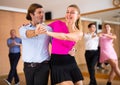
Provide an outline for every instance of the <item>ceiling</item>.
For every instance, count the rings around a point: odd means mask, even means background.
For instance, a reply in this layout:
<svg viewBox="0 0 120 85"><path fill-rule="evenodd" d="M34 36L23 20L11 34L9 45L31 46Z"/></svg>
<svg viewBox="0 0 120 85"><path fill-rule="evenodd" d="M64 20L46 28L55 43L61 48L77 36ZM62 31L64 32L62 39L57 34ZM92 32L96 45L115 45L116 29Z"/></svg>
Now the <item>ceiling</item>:
<svg viewBox="0 0 120 85"><path fill-rule="evenodd" d="M82 17L86 18L97 19L104 21L108 21L118 23L120 23L120 6L119 8L110 10L102 11L102 10L98 12L90 13L84 15L84 13ZM11 0L9 3L9 0L0 0L0 5L3 6L14 7L19 8L23 8L23 9L27 8L28 4L30 4L34 2L39 3L40 3L40 2L46 6L47 5L47 1L45 0L40 0L42 1L38 0L28 0L30 1L25 0L17 0L19 1L15 0ZM60 2L58 3L57 3L58 1L56 0L52 0L51 1L50 7L53 7L51 6L55 4L54 3L56 3L58 4L56 5L61 4L62 4L62 0L61 3ZM65 1L63 0L65 3L68 3L68 1ZM52 2L54 1L54 2L53 4ZM23 2L24 1L24 4Z"/></svg>

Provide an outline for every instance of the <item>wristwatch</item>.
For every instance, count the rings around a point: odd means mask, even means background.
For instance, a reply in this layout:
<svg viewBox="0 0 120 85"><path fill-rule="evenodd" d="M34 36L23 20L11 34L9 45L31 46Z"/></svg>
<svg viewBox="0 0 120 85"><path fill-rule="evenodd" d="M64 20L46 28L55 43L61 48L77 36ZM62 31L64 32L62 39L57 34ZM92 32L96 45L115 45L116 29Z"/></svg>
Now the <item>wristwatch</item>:
<svg viewBox="0 0 120 85"><path fill-rule="evenodd" d="M120 0L114 0L112 1L114 6L119 7L120 7Z"/></svg>

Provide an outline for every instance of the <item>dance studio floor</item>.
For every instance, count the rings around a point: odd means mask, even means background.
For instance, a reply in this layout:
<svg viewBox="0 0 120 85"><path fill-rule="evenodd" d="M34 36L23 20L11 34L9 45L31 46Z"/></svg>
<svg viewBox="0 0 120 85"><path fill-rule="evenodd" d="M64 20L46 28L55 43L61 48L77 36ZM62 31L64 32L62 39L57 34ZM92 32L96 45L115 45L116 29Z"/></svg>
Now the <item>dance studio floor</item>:
<svg viewBox="0 0 120 85"><path fill-rule="evenodd" d="M105 69L97 69L96 67L96 76L98 85L106 85L107 80L110 69L111 69L110 66L104 66ZM86 65L79 65L79 67L81 70L83 74L84 78L83 84L86 85L90 84L89 83L89 76ZM26 85L25 80L24 73L20 73L19 75L20 79L20 85ZM118 77L114 77L116 78L114 79L112 85L120 85L120 79ZM4 78L5 80L6 76L1 76L0 79L0 85L8 85L4 82ZM49 84L47 85L50 85L50 81L49 79ZM13 83L12 85L14 85ZM120 66L120 65L119 64L119 66Z"/></svg>

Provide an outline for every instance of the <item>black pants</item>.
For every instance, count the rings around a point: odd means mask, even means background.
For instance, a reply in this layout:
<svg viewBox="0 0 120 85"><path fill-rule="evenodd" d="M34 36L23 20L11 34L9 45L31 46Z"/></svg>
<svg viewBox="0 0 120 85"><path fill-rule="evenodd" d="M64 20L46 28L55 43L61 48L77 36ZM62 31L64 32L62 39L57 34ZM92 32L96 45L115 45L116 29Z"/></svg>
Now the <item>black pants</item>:
<svg viewBox="0 0 120 85"><path fill-rule="evenodd" d="M49 69L49 63L42 63L35 65L29 65L28 63L24 63L24 70L26 81L26 85L48 85Z"/></svg>
<svg viewBox="0 0 120 85"><path fill-rule="evenodd" d="M100 63L99 59L100 61L100 47L98 47L98 60L97 67L101 67L102 63Z"/></svg>
<svg viewBox="0 0 120 85"><path fill-rule="evenodd" d="M90 50L92 51L88 50L85 52L85 56L88 69L90 76L90 84L88 85L97 85L95 75L95 66L98 60L98 53L97 52L99 51L95 50Z"/></svg>
<svg viewBox="0 0 120 85"><path fill-rule="evenodd" d="M9 57L10 65L11 68L7 79L11 84L13 77L15 81L15 83L18 83L19 82L19 78L17 72L17 68L16 70L18 62L20 58L20 53L9 53Z"/></svg>

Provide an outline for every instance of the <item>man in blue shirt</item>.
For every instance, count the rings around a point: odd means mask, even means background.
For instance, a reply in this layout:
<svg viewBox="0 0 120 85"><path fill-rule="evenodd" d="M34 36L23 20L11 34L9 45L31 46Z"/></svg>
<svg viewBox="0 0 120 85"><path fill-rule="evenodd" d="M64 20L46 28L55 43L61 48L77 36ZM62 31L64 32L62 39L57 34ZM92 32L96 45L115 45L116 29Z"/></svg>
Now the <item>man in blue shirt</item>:
<svg viewBox="0 0 120 85"><path fill-rule="evenodd" d="M7 44L9 48L9 54L10 66L11 68L7 79L5 79L5 81L8 85L12 85L11 84L13 77L15 81L15 85L19 85L20 81L19 83L19 78L17 72L17 68L16 70L18 62L20 58L20 46L22 42L20 38L16 36L16 30L15 29L11 29L10 31L10 35L11 37L7 39Z"/></svg>
<svg viewBox="0 0 120 85"><path fill-rule="evenodd" d="M22 48L23 46L22 53L22 58L24 62L24 71L27 85L48 85L49 68L49 62L50 58L49 49L48 49L51 38L47 35L42 33L46 31L46 30L51 31L52 31L51 28L43 23L44 11L43 7L41 6L43 5L37 4L34 3L33 5L32 3L28 9L28 11L26 17L27 20L30 20L30 23L28 25L24 26L22 26L19 30L20 35L22 39ZM38 26L36 25L41 25L45 27L47 29L45 30L39 30Z"/></svg>

